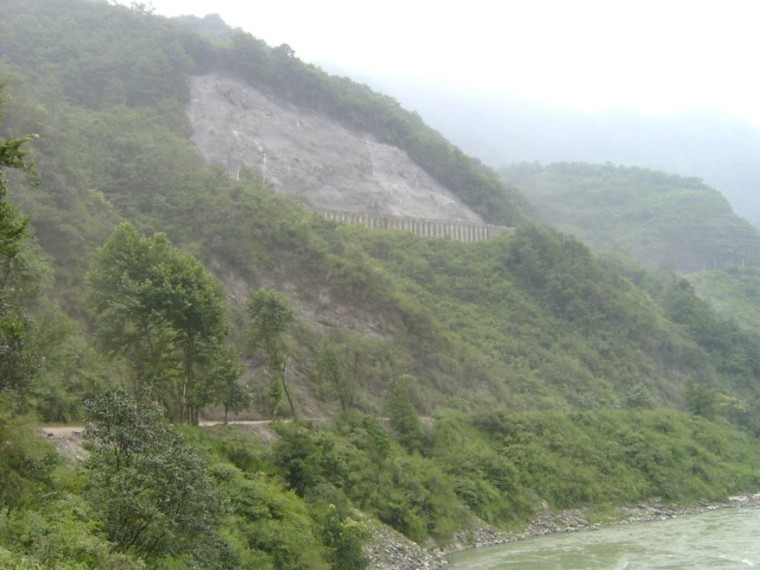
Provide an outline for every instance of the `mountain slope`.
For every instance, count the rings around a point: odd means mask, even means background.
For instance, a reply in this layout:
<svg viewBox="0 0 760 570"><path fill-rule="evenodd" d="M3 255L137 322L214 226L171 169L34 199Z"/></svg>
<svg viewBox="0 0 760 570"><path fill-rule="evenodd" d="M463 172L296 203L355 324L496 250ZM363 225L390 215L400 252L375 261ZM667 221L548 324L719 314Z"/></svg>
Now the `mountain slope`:
<svg viewBox="0 0 760 570"><path fill-rule="evenodd" d="M226 43L210 43L176 23L123 8L70 0L57 2L0 0L9 17L0 22L0 42L7 70L14 75L8 132L40 132L36 151L41 178L38 186L20 180L14 196L30 216L39 246L54 267L54 297L81 325L84 344L91 324L84 278L94 254L120 220L129 220L144 233L166 232L175 245L198 256L226 285L233 320L231 340L245 356L247 380L258 396L253 414L267 411L267 371L245 346L246 300L262 285L285 292L299 320L288 336L288 371L298 412L319 417L336 409L335 393L319 377L317 365L324 341L334 345L344 374L357 384L356 407L381 413L394 382L405 378L415 409L428 413L440 406L477 409L507 406L516 409L626 406L641 403L684 405L684 388L691 381L752 402L758 398L760 371L748 356L758 348L757 339L718 322L682 281L650 277L601 261L577 240L524 225L521 196L389 98L299 62L286 47L272 48L241 32ZM218 163L207 166L193 139L193 125L185 112L194 105L191 84L203 77L237 77L238 107L221 109L238 113L255 89L259 111L309 113L313 122L366 138L396 156L405 154L482 219L521 226L488 243L464 244L333 224L309 213L285 195L289 191L308 199L311 188L294 186L315 175L311 168L296 169L300 141L267 125L281 146L267 139L274 151L270 173L285 187L275 194L252 164L232 174ZM422 175L405 164L407 189ZM287 149L292 174L276 160ZM386 180L402 178L394 168L382 172ZM355 172L354 155L340 169ZM228 122L217 128L230 137ZM249 142L262 145L254 132Z"/></svg>
<svg viewBox="0 0 760 570"><path fill-rule="evenodd" d="M596 250L619 253L649 268L666 268L682 274L731 265L760 265L760 232L744 220L733 214L729 205L719 193L696 179L684 178L650 170L578 163L559 163L543 167L536 164L523 164L503 169L502 174L506 180L520 188L526 195L537 215L552 226L575 235Z"/></svg>
<svg viewBox="0 0 760 570"><path fill-rule="evenodd" d="M708 299L715 311L724 318L732 319L749 329L760 330L760 268L753 266L737 266L719 270L698 272L688 276L689 280L693 285L697 293L703 298Z"/></svg>
<svg viewBox="0 0 760 570"><path fill-rule="evenodd" d="M716 499L757 488L760 459L760 337L716 316L687 282L671 274L655 274L595 255L577 239L526 223L522 195L382 94L300 63L286 47L272 49L244 33L226 34L209 21L220 44L207 41L174 22L100 2L69 0L0 0L2 71L12 74L0 139L2 150L9 134L39 133L31 145L40 177L0 172L33 230L11 275L0 284L0 364L31 365L25 391L0 390L0 566L39 567L256 569L261 568L418 568L429 564L416 545L499 536L483 523L517 529L548 510L628 503ZM243 104L323 127L398 158L388 171L374 163L350 184L389 182L405 189L396 207L407 210L415 180L447 189L481 219L515 226L490 241L467 243L333 223L289 197L310 198L312 169L296 164L319 160L277 120L245 135L253 146L266 142L268 170L207 161L193 139L193 81L214 77L220 86L235 77L235 105L219 107L244 122ZM22 411L50 422L87 421L92 447L85 464L64 465ZM284 418L307 421L260 422L255 434L240 426L171 426L163 418L158 393L176 389L177 398L212 419L240 407L245 418ZM349 160L330 162L339 173L319 173L319 184L354 174L357 154L340 151ZM251 299L274 300L275 326L266 331ZM224 146L233 126L224 119L217 128ZM0 205L8 219L16 217L2 195ZM93 304L98 283L110 294ZM224 160L240 150L232 146L216 157ZM371 533L383 545L364 549ZM89 280L85 278L94 258L101 262ZM388 526L405 536L391 541ZM385 566L376 551L391 553Z"/></svg>
<svg viewBox="0 0 760 570"><path fill-rule="evenodd" d="M370 133L361 133L347 129L334 120L296 105L281 105L246 83L228 77L213 74L193 77L190 82L190 99L187 114L193 128L193 139L208 162L221 162L235 175L246 168L278 190L313 208L421 218L482 222L481 218L464 205L457 197L413 162L397 147L381 143Z"/></svg>

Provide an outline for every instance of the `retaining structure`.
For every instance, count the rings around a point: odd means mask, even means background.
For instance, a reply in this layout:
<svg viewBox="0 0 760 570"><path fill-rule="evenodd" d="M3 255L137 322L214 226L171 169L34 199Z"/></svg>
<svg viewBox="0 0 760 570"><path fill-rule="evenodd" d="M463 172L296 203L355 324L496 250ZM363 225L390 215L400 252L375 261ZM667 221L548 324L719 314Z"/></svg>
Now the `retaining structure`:
<svg viewBox="0 0 760 570"><path fill-rule="evenodd" d="M358 224L366 227L408 232L421 237L429 237L466 242L473 242L493 239L508 229L507 227L489 224L482 224L460 221L426 219L386 215L380 215L356 212L329 210L318 210L322 215L332 221L341 223Z"/></svg>

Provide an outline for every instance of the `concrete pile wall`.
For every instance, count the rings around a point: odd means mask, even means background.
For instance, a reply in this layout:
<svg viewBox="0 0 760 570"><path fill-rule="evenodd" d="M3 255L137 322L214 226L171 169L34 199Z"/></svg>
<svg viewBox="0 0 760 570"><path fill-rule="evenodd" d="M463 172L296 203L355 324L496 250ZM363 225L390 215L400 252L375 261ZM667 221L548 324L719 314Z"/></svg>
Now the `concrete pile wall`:
<svg viewBox="0 0 760 570"><path fill-rule="evenodd" d="M330 220L336 222L362 225L368 228L375 228L409 232L422 237L431 237L466 242L482 241L494 238L507 229L507 227L488 224L476 224L465 222L442 220L423 219L342 211L326 210L321 210L320 213Z"/></svg>

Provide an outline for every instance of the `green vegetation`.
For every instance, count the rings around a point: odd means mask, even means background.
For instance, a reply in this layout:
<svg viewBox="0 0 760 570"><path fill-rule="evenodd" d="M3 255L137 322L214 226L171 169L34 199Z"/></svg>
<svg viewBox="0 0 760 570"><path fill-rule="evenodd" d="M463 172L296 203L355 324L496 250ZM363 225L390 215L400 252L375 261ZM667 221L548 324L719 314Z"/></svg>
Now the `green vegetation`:
<svg viewBox="0 0 760 570"><path fill-rule="evenodd" d="M522 222L523 215L494 175L466 157L389 99L300 63L286 46L272 49L244 34L215 34L217 44L172 21L104 3L0 0L1 69L13 72L0 146L0 566L43 568L176 568L361 569L369 564L361 548L379 520L415 541L444 543L476 517L505 528L522 525L542 508L595 507L657 498L685 502L757 489L760 463L760 340L752 329L718 318L687 281L600 258L572 237L523 223L491 242L466 244L334 224L302 209L245 172L234 181L219 164L206 167L189 141L183 110L187 74L212 70L234 72L275 95L315 109L400 146L496 222ZM37 421L87 421L86 460L67 462L30 427ZM226 419L232 413L244 418L332 418L317 425L296 421L260 426L261 434L230 426L197 427L200 417ZM708 193L699 184L678 179L692 191ZM39 176L27 175L33 156Z"/></svg>
<svg viewBox="0 0 760 570"><path fill-rule="evenodd" d="M91 402L93 447L83 470L62 462L34 433L15 424L4 442L26 460L15 464L4 449L2 467L23 492L4 499L0 519L0 562L43 568L178 568L363 568L368 564L361 547L369 532L368 517L375 517L414 540L446 542L474 516L504 528L517 528L545 509L633 504L652 497L687 503L757 488L760 457L756 439L721 421L712 421L671 410L607 410L602 412L442 413L433 425L419 427L421 448L409 452L376 418L352 411L319 428L295 424L273 424L279 438L269 447L243 428L184 429L179 433L162 422L160 409L128 399L122 389L97 397Z"/></svg>
<svg viewBox="0 0 760 570"><path fill-rule="evenodd" d="M132 554L137 558L153 561L168 557L187 558L187 564L218 568L235 567L224 560L228 558L222 539L215 535L215 529L221 524L226 510L222 495L201 460L162 419L162 410L157 404L136 402L130 399L124 388L104 392L86 403L92 424L88 424L86 436L95 444L86 463L90 484L86 491L102 530L115 552Z"/></svg>
<svg viewBox="0 0 760 570"><path fill-rule="evenodd" d="M668 283L663 271L660 285L645 285L649 292L662 301L666 316L683 327L688 335L720 361L718 368L724 373L733 374L741 369L754 366L754 352L760 328L760 316L756 310L760 234L746 222L735 216L719 193L698 181L643 169L572 163L563 163L542 167L537 164L522 164L505 169L502 173L505 178L525 190L537 212L543 219L579 237L597 249L637 261L645 266L673 269L686 275L686 281Z"/></svg>
<svg viewBox="0 0 760 570"><path fill-rule="evenodd" d="M277 409L281 402L283 393L287 399L291 414L295 417L296 413L292 397L288 388L286 377L287 355L282 338L284 332L291 325L295 318L287 300L283 295L276 291L260 289L250 299L248 305L248 313L251 320L251 343L254 350L258 349L264 353L266 367L270 375L269 404L272 418L277 417Z"/></svg>
<svg viewBox="0 0 760 570"><path fill-rule="evenodd" d="M0 394L5 391L22 387L28 383L33 373L34 362L25 346L29 332L29 323L20 304L22 300L16 290L20 286L30 285L24 282L23 260L21 256L21 250L28 220L19 216L8 198L8 190L5 178L5 169L10 168L28 170L32 167L27 161L27 150L21 147L34 138L28 136L0 141L0 388Z"/></svg>
<svg viewBox="0 0 760 570"><path fill-rule="evenodd" d="M43 77L29 60L30 69L13 68L36 99L20 91L10 105L13 131L24 132L24 126L42 127L36 150L41 176L37 188L19 180L15 193L31 216L31 226L55 273L50 295L86 331L99 319L115 310L98 308L96 286L91 298L84 274L97 274L96 253L120 221L127 218L141 236L163 231L188 262L178 273L191 273L191 257L199 260L232 291L231 341L245 355L247 320L243 300L262 286L287 292L291 304L300 308L283 338L288 344L288 383L275 382L256 352L248 362L257 414L271 414L270 387L288 387L290 416L315 403L327 413L336 406L382 412L392 381L408 374L410 396L417 412L428 413L440 404L472 410L504 403L514 409L616 406L638 401L683 405L684 382L688 379L754 405L757 375L751 356L757 344L755 338L715 321L689 290L682 290L669 277L655 278L599 260L577 241L533 228L524 228L486 244L458 244L337 226L311 216L250 178L231 181L217 165L205 170L186 138L180 85L156 83L154 95L115 104L70 98L58 84L69 80L53 71ZM71 328L57 358L88 353L83 382L63 391L52 366L35 406L48 419L75 419L76 401L121 367L127 375L149 374L148 365L172 371L173 389L160 392L174 401L171 418L193 417L202 404L215 403L243 411L247 393L235 381L236 351L220 341L225 329L218 317L218 297L208 345L223 354L212 362L195 337L176 338L182 322L155 324L169 316L146 311L152 337L175 347L169 359L151 363L148 356L117 365L90 351L88 338L61 316L58 329ZM155 53L140 64L149 66L164 43L197 59L223 50L162 19L99 5L91 14L143 38ZM62 65L65 52L39 53L45 43L21 49L23 34L5 34L10 62L47 58ZM13 23L23 30L24 12L44 18L49 30L61 29L59 6L43 11L41 2L21 6ZM100 46L101 35L86 36L83 22L65 32L85 46ZM189 71L187 58L165 59L172 63L176 81ZM283 67L298 75L303 66L289 54ZM257 43L273 73L276 52ZM138 347L112 338L112 348L135 351ZM204 373L226 378L220 386L209 386ZM611 169L618 176L641 176L638 171ZM319 324L321 312L345 317L328 317L328 327ZM201 375L183 388L186 371ZM153 286L154 299L171 292ZM153 282L159 282L165 267L157 267ZM85 8L71 1L72 15ZM125 72L120 75L129 87L132 75ZM152 358L162 358L165 351L156 349Z"/></svg>
<svg viewBox="0 0 760 570"><path fill-rule="evenodd" d="M225 346L228 331L226 310L222 285L211 277L200 262L190 255L173 250L165 235L159 233L152 238L142 237L132 225L124 223L119 226L96 256L88 279L93 290L92 303L96 313L100 343L107 353L123 355L134 373L134 386L150 397L162 400L173 421L197 423L200 410L209 404L221 401L216 378L230 376L228 355Z"/></svg>
<svg viewBox="0 0 760 570"><path fill-rule="evenodd" d="M535 163L517 165L501 170L502 177L525 193L537 215L554 227L578 237L595 249L628 257L649 268L665 268L682 274L731 265L760 265L760 234L751 224L735 215L723 196L697 179L679 177L651 170L579 163L559 163L543 167Z"/></svg>
<svg viewBox="0 0 760 570"><path fill-rule="evenodd" d="M695 291L700 297L708 300L711 307L721 318L733 320L744 328L758 331L760 321L760 268L752 266L736 266L723 269L693 273L687 276Z"/></svg>

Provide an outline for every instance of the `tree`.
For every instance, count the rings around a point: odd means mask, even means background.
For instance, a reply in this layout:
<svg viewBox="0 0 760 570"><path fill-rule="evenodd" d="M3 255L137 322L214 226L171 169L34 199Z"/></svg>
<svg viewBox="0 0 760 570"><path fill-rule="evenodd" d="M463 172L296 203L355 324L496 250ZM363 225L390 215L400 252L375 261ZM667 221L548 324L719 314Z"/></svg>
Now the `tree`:
<svg viewBox="0 0 760 570"><path fill-rule="evenodd" d="M130 223L122 223L97 254L88 277L93 290L92 303L98 318L98 334L102 346L108 353L124 355L133 370L136 387L147 390L162 399L171 420L197 423L199 410L216 399L214 393L216 386L214 376L221 358L226 358L225 349L228 325L223 288L192 255L175 250L164 233L155 234L152 238L143 236Z"/></svg>
<svg viewBox="0 0 760 570"><path fill-rule="evenodd" d="M242 369L237 352L230 349L225 353L220 353L220 358L217 359L217 366L214 373L215 383L215 394L217 402L222 404L224 408L224 423L227 424L229 412L238 413L249 407L252 400L252 396L249 390L238 381L242 373Z"/></svg>
<svg viewBox="0 0 760 570"><path fill-rule="evenodd" d="M95 443L85 465L91 476L90 500L100 519L103 530L118 552L129 552L146 559L156 559L167 556L188 560L188 567L221 568L234 567L229 561L229 549L218 536L216 531L227 511L226 503L202 460L164 420L160 406L146 399L141 401L131 399L123 386L101 394L85 403L90 420L85 431L85 437ZM199 559L217 559L213 566L190 564ZM214 550L217 556L209 556L209 550Z"/></svg>
<svg viewBox="0 0 760 570"><path fill-rule="evenodd" d="M0 139L0 262L2 262L1 284L5 283L9 270L20 252L29 218L19 216L12 204L7 200L8 187L4 174L6 169L15 169L27 172L34 172L33 164L28 157L28 150L24 148L24 145L36 139L37 135L33 134L11 139ZM2 119L2 106L3 99L0 95L0 119ZM0 80L0 93L4 87L4 82Z"/></svg>
<svg viewBox="0 0 760 570"><path fill-rule="evenodd" d="M391 427L397 432L400 441L409 451L420 450L423 444L423 435L421 422L413 403L409 385L415 380L407 375L403 375L394 381L389 395L388 406Z"/></svg>
<svg viewBox="0 0 760 570"><path fill-rule="evenodd" d="M28 159L28 151L22 146L36 138L36 134L12 139L0 139L0 392L21 387L27 385L34 371L34 360L28 350L26 341L29 334L30 323L18 301L16 289L11 281L17 276L20 263L20 255L24 241L28 219L19 215L8 198L8 188L5 176L5 169L15 169L29 172L33 172L33 165ZM0 90L5 86L0 81Z"/></svg>
<svg viewBox="0 0 760 570"><path fill-rule="evenodd" d="M714 389L703 385L698 384L691 380L685 384L684 391L684 400L687 410L691 413L695 415L710 419L714 418L716 410L717 395Z"/></svg>
<svg viewBox="0 0 760 570"><path fill-rule="evenodd" d="M262 351L266 359L266 365L270 375L270 388L269 395L272 418L276 416L278 406L284 393L288 401L291 412L294 418L296 414L293 400L287 386L285 375L287 360L287 353L283 338L283 332L291 325L295 318L289 303L285 297L277 291L261 288L250 299L248 305L248 313L251 320L251 344L253 349Z"/></svg>
<svg viewBox="0 0 760 570"><path fill-rule="evenodd" d="M5 285L14 262L18 260L26 230L28 218L19 216L7 196L8 188L3 172L6 168L11 168L29 171L31 167L30 163L25 162L26 153L20 146L34 139L31 137L23 137L21 138L0 140L0 263L0 284Z"/></svg>
<svg viewBox="0 0 760 570"><path fill-rule="evenodd" d="M334 342L325 341L320 348L316 361L316 374L319 381L326 385L338 398L342 411L346 411L352 407L356 393L356 381L352 374L345 372L345 365L338 347ZM359 354L357 350L354 354L354 373L358 364Z"/></svg>
<svg viewBox="0 0 760 570"><path fill-rule="evenodd" d="M347 516L342 516L335 505L329 504L321 518L323 543L330 548L328 559L333 570L358 570L369 566L369 561L362 548L364 542L370 534L366 525Z"/></svg>

